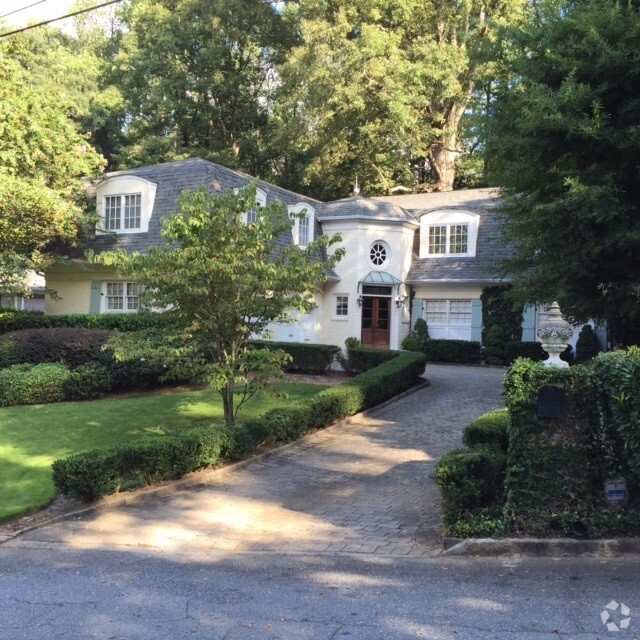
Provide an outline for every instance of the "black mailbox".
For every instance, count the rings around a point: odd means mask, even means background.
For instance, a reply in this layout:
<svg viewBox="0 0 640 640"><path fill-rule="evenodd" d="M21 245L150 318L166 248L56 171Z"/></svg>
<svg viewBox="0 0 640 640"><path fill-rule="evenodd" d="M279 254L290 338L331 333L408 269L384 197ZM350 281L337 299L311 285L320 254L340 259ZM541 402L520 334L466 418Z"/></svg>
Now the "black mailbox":
<svg viewBox="0 0 640 640"><path fill-rule="evenodd" d="M566 393L560 388L551 386L547 386L540 390L537 401L537 413L539 418L556 419L564 419L567 415L567 400Z"/></svg>

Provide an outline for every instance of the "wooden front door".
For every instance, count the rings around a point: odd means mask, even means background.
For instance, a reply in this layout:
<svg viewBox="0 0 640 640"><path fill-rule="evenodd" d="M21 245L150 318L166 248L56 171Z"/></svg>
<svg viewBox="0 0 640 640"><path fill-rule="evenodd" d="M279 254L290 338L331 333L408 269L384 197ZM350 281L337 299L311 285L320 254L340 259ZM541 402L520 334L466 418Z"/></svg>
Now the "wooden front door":
<svg viewBox="0 0 640 640"><path fill-rule="evenodd" d="M390 340L390 307L391 299L384 297L364 297L362 307L362 333L361 337L362 345L366 347L385 348L389 348Z"/></svg>

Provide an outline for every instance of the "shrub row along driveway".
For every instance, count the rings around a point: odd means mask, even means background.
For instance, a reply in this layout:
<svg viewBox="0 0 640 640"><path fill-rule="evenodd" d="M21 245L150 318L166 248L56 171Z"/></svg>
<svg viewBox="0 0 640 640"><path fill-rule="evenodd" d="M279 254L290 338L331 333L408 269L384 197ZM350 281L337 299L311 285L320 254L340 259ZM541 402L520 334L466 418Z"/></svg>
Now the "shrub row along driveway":
<svg viewBox="0 0 640 640"><path fill-rule="evenodd" d="M287 553L358 553L391 556L423 555L436 552L439 520L437 490L430 477L439 456L459 445L463 426L484 412L501 406L502 369L433 365L426 370L432 385L351 424L320 432L310 439L230 473L214 474L206 486L37 530L10 545L33 544L82 548L147 548L240 553L247 551Z"/></svg>

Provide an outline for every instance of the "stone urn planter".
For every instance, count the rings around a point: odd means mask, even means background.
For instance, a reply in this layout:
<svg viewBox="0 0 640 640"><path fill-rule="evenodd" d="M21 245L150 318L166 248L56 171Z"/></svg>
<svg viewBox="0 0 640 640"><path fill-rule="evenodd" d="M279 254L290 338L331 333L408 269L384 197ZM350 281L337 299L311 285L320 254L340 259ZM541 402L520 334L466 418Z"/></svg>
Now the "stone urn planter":
<svg viewBox="0 0 640 640"><path fill-rule="evenodd" d="M569 339L572 337L574 331L572 325L566 321L563 317L557 302L553 302L548 312L547 318L539 325L537 334L541 341L543 349L549 354L549 358L542 363L547 367L555 366L564 368L569 367L568 363L560 359L560 354L567 348Z"/></svg>

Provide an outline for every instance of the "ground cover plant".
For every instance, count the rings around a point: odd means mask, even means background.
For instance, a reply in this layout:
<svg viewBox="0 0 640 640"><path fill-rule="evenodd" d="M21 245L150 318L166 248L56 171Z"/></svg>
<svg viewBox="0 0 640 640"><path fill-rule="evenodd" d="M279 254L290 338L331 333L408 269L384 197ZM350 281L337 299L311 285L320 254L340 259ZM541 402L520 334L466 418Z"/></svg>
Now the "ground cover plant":
<svg viewBox="0 0 640 640"><path fill-rule="evenodd" d="M182 431L198 424L224 423L222 406L219 396L210 390L182 392L168 392L131 398L108 399L89 402L67 402L50 405L36 405L0 408L0 486L2 490L2 500L0 504L0 520L40 507L52 499L54 491L51 473L52 460L92 447L125 443L142 436ZM324 388L320 385L289 383L277 384L277 391L290 397L261 393L244 406L240 415L241 421L248 420L276 407L283 407L296 400L308 400Z"/></svg>

